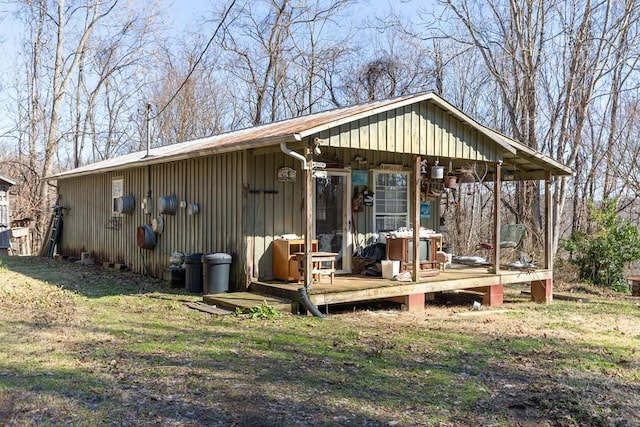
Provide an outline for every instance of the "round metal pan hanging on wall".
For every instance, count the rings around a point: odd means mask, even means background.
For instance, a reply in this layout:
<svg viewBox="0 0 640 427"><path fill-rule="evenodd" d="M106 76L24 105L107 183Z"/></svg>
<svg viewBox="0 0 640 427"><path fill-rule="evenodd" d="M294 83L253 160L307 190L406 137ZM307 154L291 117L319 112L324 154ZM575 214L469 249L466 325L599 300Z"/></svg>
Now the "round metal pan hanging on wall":
<svg viewBox="0 0 640 427"><path fill-rule="evenodd" d="M197 203L190 203L187 208L187 214L190 215L195 215L199 213L200 209L199 204Z"/></svg>
<svg viewBox="0 0 640 427"><path fill-rule="evenodd" d="M178 202L175 196L167 196L159 197L157 205L159 214L163 214L172 215L176 215L177 210L178 206Z"/></svg>
<svg viewBox="0 0 640 427"><path fill-rule="evenodd" d="M117 198L116 200L115 211L119 213L126 214L133 214L135 210L135 198L131 195L126 195Z"/></svg>
<svg viewBox="0 0 640 427"><path fill-rule="evenodd" d="M147 224L143 224L137 228L137 246L143 249L152 250L155 248L156 244L155 234L154 233L151 226Z"/></svg>
<svg viewBox="0 0 640 427"><path fill-rule="evenodd" d="M161 234L164 230L164 221L163 217L159 216L157 216L157 217L153 219L151 224L152 228L153 231L157 234Z"/></svg>

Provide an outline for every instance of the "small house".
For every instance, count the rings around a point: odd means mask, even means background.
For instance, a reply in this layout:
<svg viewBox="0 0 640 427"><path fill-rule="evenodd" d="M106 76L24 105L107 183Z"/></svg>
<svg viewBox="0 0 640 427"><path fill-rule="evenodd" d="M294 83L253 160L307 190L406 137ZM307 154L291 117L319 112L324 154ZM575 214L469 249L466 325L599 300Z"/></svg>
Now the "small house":
<svg viewBox="0 0 640 427"><path fill-rule="evenodd" d="M59 204L64 207L64 226L57 252L73 257L89 251L96 260L122 264L136 272L162 277L172 253L225 253L231 255L230 291L242 291L273 282L280 292L301 282L309 285L317 274L330 273L331 278L317 277L312 289L332 303L379 298L401 300L407 308L423 306L425 295L448 289L475 288L486 290L488 303L500 303L502 285L516 280L529 280L537 300L551 300L551 214L547 207L546 260L534 271L519 272L517 279L500 270L499 214L494 221L493 263L479 275L449 277L439 267L437 255L446 249L439 228L439 198L424 188L425 166L443 186L449 172L464 173L466 165L481 163L486 167L486 176L499 190L502 180L542 180L550 184L552 177L572 174L568 167L480 124L436 94L427 92L327 111L196 140L152 148L70 170L49 178L57 180ZM362 269L356 249L377 242L387 246L385 258L396 259L413 280L409 283L398 284L384 279L353 275ZM313 258L314 253L330 254L330 265ZM495 197L494 212L500 212L500 197Z"/></svg>
<svg viewBox="0 0 640 427"><path fill-rule="evenodd" d="M16 182L10 178L0 175L0 255L5 255L9 254L11 247L11 221L10 216L11 210L10 206L9 189L12 186L16 184Z"/></svg>

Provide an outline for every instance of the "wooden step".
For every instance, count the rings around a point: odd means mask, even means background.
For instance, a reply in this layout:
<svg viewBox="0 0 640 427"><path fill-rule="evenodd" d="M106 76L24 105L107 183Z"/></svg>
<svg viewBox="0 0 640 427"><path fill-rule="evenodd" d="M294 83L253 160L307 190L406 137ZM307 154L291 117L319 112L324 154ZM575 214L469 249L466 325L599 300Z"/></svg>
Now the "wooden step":
<svg viewBox="0 0 640 427"><path fill-rule="evenodd" d="M269 284L258 282L252 282L248 290L252 293L270 296L286 300L297 301L298 299L298 288L303 286L303 284L298 284L286 282L280 283L269 283Z"/></svg>
<svg viewBox="0 0 640 427"><path fill-rule="evenodd" d="M227 293L203 295L203 302L222 308L230 310L235 310L239 308L246 312L253 307L260 306L265 302L270 306L283 313L291 313L293 309L292 301L290 300L248 292L233 292Z"/></svg>
<svg viewBox="0 0 640 427"><path fill-rule="evenodd" d="M193 309L211 314L220 315L228 315L233 314L233 311L223 309L211 304L207 304L203 302L189 302L185 304L189 308Z"/></svg>

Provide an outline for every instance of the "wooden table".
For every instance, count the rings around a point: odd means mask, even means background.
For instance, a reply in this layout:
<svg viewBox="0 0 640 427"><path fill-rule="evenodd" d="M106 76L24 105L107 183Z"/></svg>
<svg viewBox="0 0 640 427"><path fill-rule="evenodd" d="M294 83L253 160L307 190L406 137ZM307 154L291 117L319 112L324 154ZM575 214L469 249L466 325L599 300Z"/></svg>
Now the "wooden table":
<svg viewBox="0 0 640 427"><path fill-rule="evenodd" d="M333 284L333 282L335 271L335 262L339 253L323 252L310 252L312 267L312 277L319 282L322 275L330 275L330 283ZM295 254L298 264L299 276L304 279L305 261L305 255L302 251Z"/></svg>

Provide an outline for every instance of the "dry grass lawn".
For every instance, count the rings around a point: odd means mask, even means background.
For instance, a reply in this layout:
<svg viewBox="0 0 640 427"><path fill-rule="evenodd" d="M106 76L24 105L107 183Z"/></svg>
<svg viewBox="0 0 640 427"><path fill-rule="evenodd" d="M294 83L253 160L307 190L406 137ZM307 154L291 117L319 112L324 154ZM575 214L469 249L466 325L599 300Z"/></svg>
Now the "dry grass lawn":
<svg viewBox="0 0 640 427"><path fill-rule="evenodd" d="M273 321L237 316L216 316L189 309L185 304L201 297L169 288L155 280L128 273L40 258L0 257L0 425L237 426L395 426L640 426L640 298L595 293L587 287L576 287L590 302L557 301L550 305L534 305L519 293L527 287L510 287L501 309L471 311L472 299L450 294L417 315L382 306L371 309L350 307L325 319L288 316Z"/></svg>

